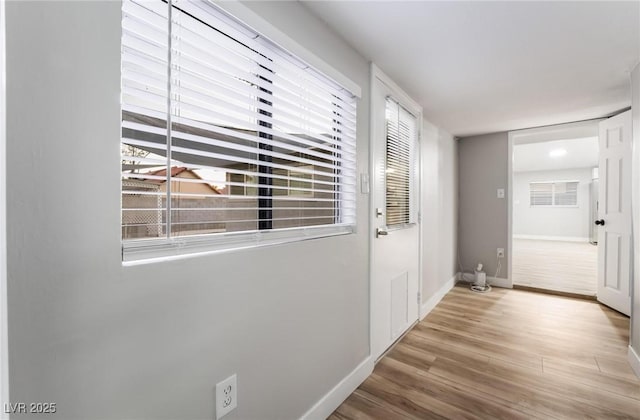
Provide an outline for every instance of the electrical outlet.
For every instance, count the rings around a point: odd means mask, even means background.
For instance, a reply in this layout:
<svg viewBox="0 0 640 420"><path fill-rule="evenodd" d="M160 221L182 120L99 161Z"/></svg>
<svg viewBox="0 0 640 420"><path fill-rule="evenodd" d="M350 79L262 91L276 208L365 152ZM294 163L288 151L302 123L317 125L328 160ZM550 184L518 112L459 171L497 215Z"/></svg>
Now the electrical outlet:
<svg viewBox="0 0 640 420"><path fill-rule="evenodd" d="M221 418L237 407L237 378L235 373L233 375L222 381L216 384L216 420Z"/></svg>
<svg viewBox="0 0 640 420"><path fill-rule="evenodd" d="M504 248L497 248L497 258L504 258Z"/></svg>

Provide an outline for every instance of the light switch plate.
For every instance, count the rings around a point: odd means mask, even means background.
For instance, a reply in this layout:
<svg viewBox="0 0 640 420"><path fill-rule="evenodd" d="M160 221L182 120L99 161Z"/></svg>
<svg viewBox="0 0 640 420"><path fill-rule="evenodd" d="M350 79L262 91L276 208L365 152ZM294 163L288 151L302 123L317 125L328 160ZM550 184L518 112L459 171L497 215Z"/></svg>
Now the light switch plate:
<svg viewBox="0 0 640 420"><path fill-rule="evenodd" d="M361 188L361 193L364 194L369 194L370 192L370 186L369 175L366 173L362 173L360 174Z"/></svg>
<svg viewBox="0 0 640 420"><path fill-rule="evenodd" d="M498 189L497 190L497 198L505 198L505 190L502 188Z"/></svg>

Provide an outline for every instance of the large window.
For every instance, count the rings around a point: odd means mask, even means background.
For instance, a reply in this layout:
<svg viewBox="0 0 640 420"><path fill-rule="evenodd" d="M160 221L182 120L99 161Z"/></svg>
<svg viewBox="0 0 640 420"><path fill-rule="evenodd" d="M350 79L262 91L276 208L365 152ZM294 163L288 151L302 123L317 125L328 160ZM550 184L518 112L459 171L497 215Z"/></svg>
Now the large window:
<svg viewBox="0 0 640 420"><path fill-rule="evenodd" d="M552 181L550 182L533 182L529 184L530 188L530 207L573 207L577 206L578 181Z"/></svg>
<svg viewBox="0 0 640 420"><path fill-rule="evenodd" d="M356 98L344 88L206 1L125 1L123 5L122 77L122 234L124 253L143 250L183 248L190 243L237 244L243 240L256 241L272 238L293 240L351 231L355 223L355 142Z"/></svg>

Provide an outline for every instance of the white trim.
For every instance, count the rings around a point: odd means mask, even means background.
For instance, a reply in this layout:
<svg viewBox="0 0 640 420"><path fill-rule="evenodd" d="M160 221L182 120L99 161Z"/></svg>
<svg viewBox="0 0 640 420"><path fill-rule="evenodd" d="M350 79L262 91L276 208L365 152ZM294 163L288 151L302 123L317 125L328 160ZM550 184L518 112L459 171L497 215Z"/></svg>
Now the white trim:
<svg viewBox="0 0 640 420"><path fill-rule="evenodd" d="M640 378L640 356L635 351L631 345L629 345L628 350L628 360L635 374Z"/></svg>
<svg viewBox="0 0 640 420"><path fill-rule="evenodd" d="M346 399L373 371L374 363L372 357L367 357L351 372L336 385L307 411L300 418L306 420L325 419L331 415Z"/></svg>
<svg viewBox="0 0 640 420"><path fill-rule="evenodd" d="M7 265L6 220L6 48L5 5L5 1L0 1L0 181L0 215L0 240L0 407L9 402L8 328L7 287ZM0 412L0 419L9 419L8 415L3 408Z"/></svg>
<svg viewBox="0 0 640 420"><path fill-rule="evenodd" d="M367 233L368 237L368 262L369 310L369 358L373 351L373 322L374 316L373 303L374 295L373 291L374 277L374 242L371 237L376 228L375 201L375 189L374 152L372 145L375 129L375 121L372 117L374 105L374 97L373 93L375 78L373 71L374 66L373 61L371 64L369 93L369 129L368 150L369 183L370 191L368 199L368 206L369 208Z"/></svg>
<svg viewBox="0 0 640 420"><path fill-rule="evenodd" d="M371 80L373 81L377 78L394 92L394 98L400 102L410 112L416 116L421 121L422 121L422 108L420 104L413 99L398 85L371 61ZM422 124L420 121L419 128L421 137Z"/></svg>
<svg viewBox="0 0 640 420"><path fill-rule="evenodd" d="M355 225L328 225L326 226L311 226L258 231L245 231L220 234L198 235L183 237L175 237L168 240L164 238L157 240L153 239L129 240L123 243L122 255L123 259L122 266L130 266L168 261L236 251L265 246L279 245L296 242L355 233Z"/></svg>
<svg viewBox="0 0 640 420"><path fill-rule="evenodd" d="M424 239L422 219L422 215L424 212L422 207L423 201L423 163L423 142L424 118L422 115L418 122L418 144L416 152L418 154L417 159L417 163L418 167L417 171L418 175L417 186L417 215L418 237L418 277L419 281L418 288L419 297L420 297L418 312L418 322L424 318L422 314L424 294L423 293L423 282L424 270L423 261ZM455 276L454 278L454 286L455 284Z"/></svg>
<svg viewBox="0 0 640 420"><path fill-rule="evenodd" d="M309 65L337 82L358 98L362 98L362 92L360 86L301 45L269 22L249 8L238 1L215 1L216 5L247 25L268 39L293 55L296 56Z"/></svg>
<svg viewBox="0 0 640 420"><path fill-rule="evenodd" d="M553 180L551 181L532 181L528 183L531 184L546 184L565 183L580 183L580 181L578 180Z"/></svg>
<svg viewBox="0 0 640 420"><path fill-rule="evenodd" d="M607 118L596 118L596 119L567 123L517 130L509 131L509 137L514 139L514 144L525 144L546 142L570 138L595 137L599 136L597 123Z"/></svg>
<svg viewBox="0 0 640 420"><path fill-rule="evenodd" d="M508 154L507 158L508 162L507 191L507 200L508 214L507 227L508 231L507 233L508 237L507 250L507 275L508 279L513 279L512 272L513 236L513 178L514 174L513 169L513 155L514 151L513 148L515 137L513 132L508 132ZM513 288L513 283L510 282L509 288Z"/></svg>
<svg viewBox="0 0 640 420"><path fill-rule="evenodd" d="M420 320L423 320L435 307L442 299L455 285L458 277L458 272L453 277L442 285L440 289L433 294L428 300L421 305L420 312Z"/></svg>
<svg viewBox="0 0 640 420"><path fill-rule="evenodd" d="M542 240L555 241L574 242L589 242L589 238L587 237L556 236L534 235L518 234L514 234L511 236L515 239L519 239Z"/></svg>
<svg viewBox="0 0 640 420"><path fill-rule="evenodd" d="M633 252L634 258L632 268L632 279L630 287L631 301L631 330L630 343L640 343L640 337L635 337L635 331L640 331L637 324L640 323L640 313L637 313L640 303L640 181L640 117L638 116L640 113L640 62L638 62L630 74L630 83L632 94L632 145L633 149L632 156L632 242L632 249L639 252ZM630 346L629 359L633 350L638 369L634 369L636 374L640 377L640 364L638 355ZM637 85L633 83L635 78Z"/></svg>

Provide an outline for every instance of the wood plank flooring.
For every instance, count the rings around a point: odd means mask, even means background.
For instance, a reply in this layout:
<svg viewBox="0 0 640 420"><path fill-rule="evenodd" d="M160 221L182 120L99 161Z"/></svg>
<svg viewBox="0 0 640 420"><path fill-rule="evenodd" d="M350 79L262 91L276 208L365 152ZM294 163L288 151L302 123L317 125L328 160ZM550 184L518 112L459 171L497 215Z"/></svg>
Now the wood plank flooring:
<svg viewBox="0 0 640 420"><path fill-rule="evenodd" d="M429 315L412 329L391 351L378 362L372 375L330 416L331 420L352 419L640 419L640 381L633 373L627 362L627 348L629 340L629 319L595 302L523 291L495 288L488 294L476 294L463 287L454 287Z"/></svg>
<svg viewBox="0 0 640 420"><path fill-rule="evenodd" d="M513 238L512 276L514 284L531 287L594 296L597 290L597 247L587 242L571 242L540 240L517 239Z"/></svg>

